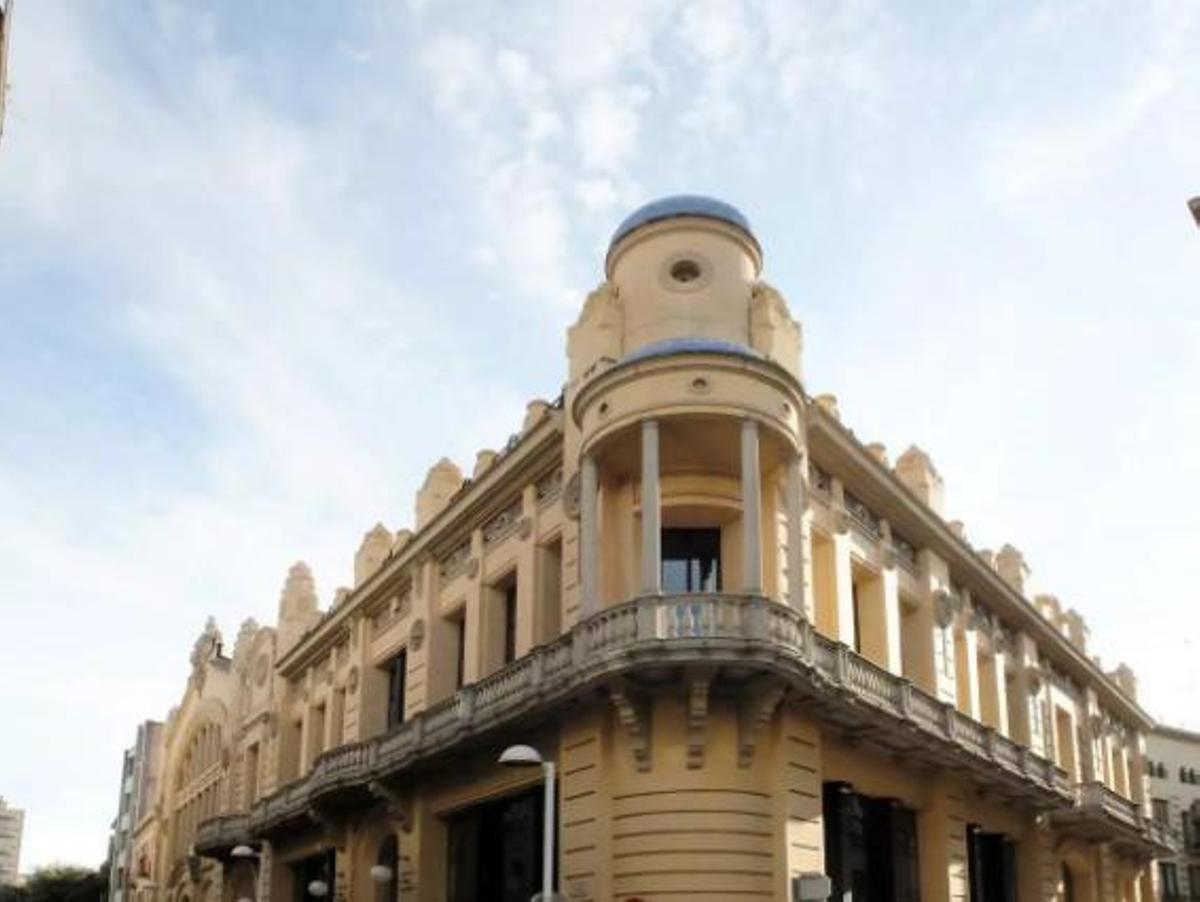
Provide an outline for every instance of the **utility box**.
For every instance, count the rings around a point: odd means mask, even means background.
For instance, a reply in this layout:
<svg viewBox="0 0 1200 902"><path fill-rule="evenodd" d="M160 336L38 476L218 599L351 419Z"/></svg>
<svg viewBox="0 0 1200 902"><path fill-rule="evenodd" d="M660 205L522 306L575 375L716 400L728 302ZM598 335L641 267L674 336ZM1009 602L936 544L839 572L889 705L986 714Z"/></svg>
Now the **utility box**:
<svg viewBox="0 0 1200 902"><path fill-rule="evenodd" d="M804 873L792 879L792 902L809 902L809 900L828 900L832 891L832 884L829 877L820 873Z"/></svg>

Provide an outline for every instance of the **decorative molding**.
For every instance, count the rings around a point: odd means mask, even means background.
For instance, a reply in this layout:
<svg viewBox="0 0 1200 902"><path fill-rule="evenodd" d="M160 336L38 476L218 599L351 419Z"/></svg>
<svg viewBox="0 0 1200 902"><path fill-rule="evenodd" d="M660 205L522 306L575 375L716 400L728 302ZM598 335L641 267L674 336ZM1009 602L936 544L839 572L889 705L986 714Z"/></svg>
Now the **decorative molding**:
<svg viewBox="0 0 1200 902"><path fill-rule="evenodd" d="M641 772L649 772L651 765L650 710L643 699L638 698L625 680L617 679L609 683L609 693L620 723L625 730L630 740L637 770Z"/></svg>
<svg viewBox="0 0 1200 902"><path fill-rule="evenodd" d="M315 802L310 802L306 809L306 813L309 819L324 835L328 842L340 852L345 852L347 845L347 831L345 821L336 817L330 809Z"/></svg>
<svg viewBox="0 0 1200 902"><path fill-rule="evenodd" d="M467 578L473 580L478 577L481 567L479 559L473 556L468 562L466 569Z"/></svg>
<svg viewBox="0 0 1200 902"><path fill-rule="evenodd" d="M943 629L949 627L962 605L962 599L943 589L934 592L934 611L936 624Z"/></svg>
<svg viewBox="0 0 1200 902"><path fill-rule="evenodd" d="M745 695L739 707L738 726L738 761L739 767L745 768L750 766L760 737L770 722L776 709L784 697L787 687L783 681L772 677L761 677L752 681L745 691Z"/></svg>
<svg viewBox="0 0 1200 902"><path fill-rule="evenodd" d="M354 666L349 671L347 683L349 692L352 694L356 692L359 684L360 673L358 667Z"/></svg>
<svg viewBox="0 0 1200 902"><path fill-rule="evenodd" d="M561 491L563 512L568 519L578 520L580 515L581 497L581 475L577 470L566 482Z"/></svg>
<svg viewBox="0 0 1200 902"><path fill-rule="evenodd" d="M528 540L532 534L533 530L533 522L530 517L526 516L519 521L517 529L518 538L522 541Z"/></svg>
<svg viewBox="0 0 1200 902"><path fill-rule="evenodd" d="M713 672L710 668L689 670L685 678L686 702L686 766L690 769L698 769L703 767L706 742L710 692Z"/></svg>
<svg viewBox="0 0 1200 902"><path fill-rule="evenodd" d="M403 790L384 781L378 780L373 780L367 783L367 788L371 795L383 801L386 816L403 830L410 833L413 826L413 799L411 790Z"/></svg>
<svg viewBox="0 0 1200 902"><path fill-rule="evenodd" d="M412 651L419 651L423 645L426 634L426 625L423 619L418 618L413 624L409 631L408 646Z"/></svg>

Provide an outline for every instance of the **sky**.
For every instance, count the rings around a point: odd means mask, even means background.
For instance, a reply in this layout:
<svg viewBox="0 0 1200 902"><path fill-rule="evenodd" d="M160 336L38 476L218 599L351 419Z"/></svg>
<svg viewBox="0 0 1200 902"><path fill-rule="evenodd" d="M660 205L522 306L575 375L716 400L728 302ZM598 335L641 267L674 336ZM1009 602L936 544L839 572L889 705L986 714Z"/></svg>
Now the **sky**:
<svg viewBox="0 0 1200 902"><path fill-rule="evenodd" d="M709 193L734 203L748 215L766 252L765 278L783 292L804 329L806 389L837 394L845 421L863 441L884 441L893 457L915 442L930 453L946 482L947 510L979 548L1012 542L1026 554L1036 586L1083 612L1106 667L1126 660L1138 673L1144 707L1174 724L1200 730L1200 238L1185 205L1200 189L1200 6L1194 0L916 3L875 0L621 0L496 4L427 0L332 3L37 0L14 6L8 105L0 162L0 794L27 810L23 869L58 861L100 863L117 802L121 756L142 718L163 718L184 692L190 646L211 614L231 641L245 616L272 623L287 566L308 560L325 604L351 578L353 553L370 525L412 526L413 495L429 465L445 454L469 471L477 449L502 447L532 397L555 398L565 377L564 332L600 279L608 235L630 209L664 193Z"/></svg>

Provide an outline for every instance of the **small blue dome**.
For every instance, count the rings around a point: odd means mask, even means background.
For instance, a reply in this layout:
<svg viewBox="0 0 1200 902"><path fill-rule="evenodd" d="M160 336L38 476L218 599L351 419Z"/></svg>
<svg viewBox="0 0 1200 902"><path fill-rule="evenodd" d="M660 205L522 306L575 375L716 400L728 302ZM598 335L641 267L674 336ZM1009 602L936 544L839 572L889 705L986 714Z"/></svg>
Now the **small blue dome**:
<svg viewBox="0 0 1200 902"><path fill-rule="evenodd" d="M621 359L620 364L631 363L647 359L686 353L712 353L758 359L763 359L760 354L747 346L723 339L700 337L681 337L657 341L635 349Z"/></svg>
<svg viewBox="0 0 1200 902"><path fill-rule="evenodd" d="M674 195L653 201L639 208L624 219L617 228L610 241L609 254L618 242L633 231L648 224L668 219L684 217L698 217L718 220L735 226L743 231L757 244L753 231L747 218L736 207L716 199L699 195Z"/></svg>

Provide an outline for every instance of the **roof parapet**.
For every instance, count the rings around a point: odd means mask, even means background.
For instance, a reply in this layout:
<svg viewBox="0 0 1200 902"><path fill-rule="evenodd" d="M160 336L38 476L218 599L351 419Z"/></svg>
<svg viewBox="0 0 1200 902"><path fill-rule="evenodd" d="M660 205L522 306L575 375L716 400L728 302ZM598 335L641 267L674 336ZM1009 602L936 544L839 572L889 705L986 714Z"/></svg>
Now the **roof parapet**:
<svg viewBox="0 0 1200 902"><path fill-rule="evenodd" d="M944 513L944 484L929 455L916 445L912 445L898 457L893 472L899 480L931 509L941 517Z"/></svg>

